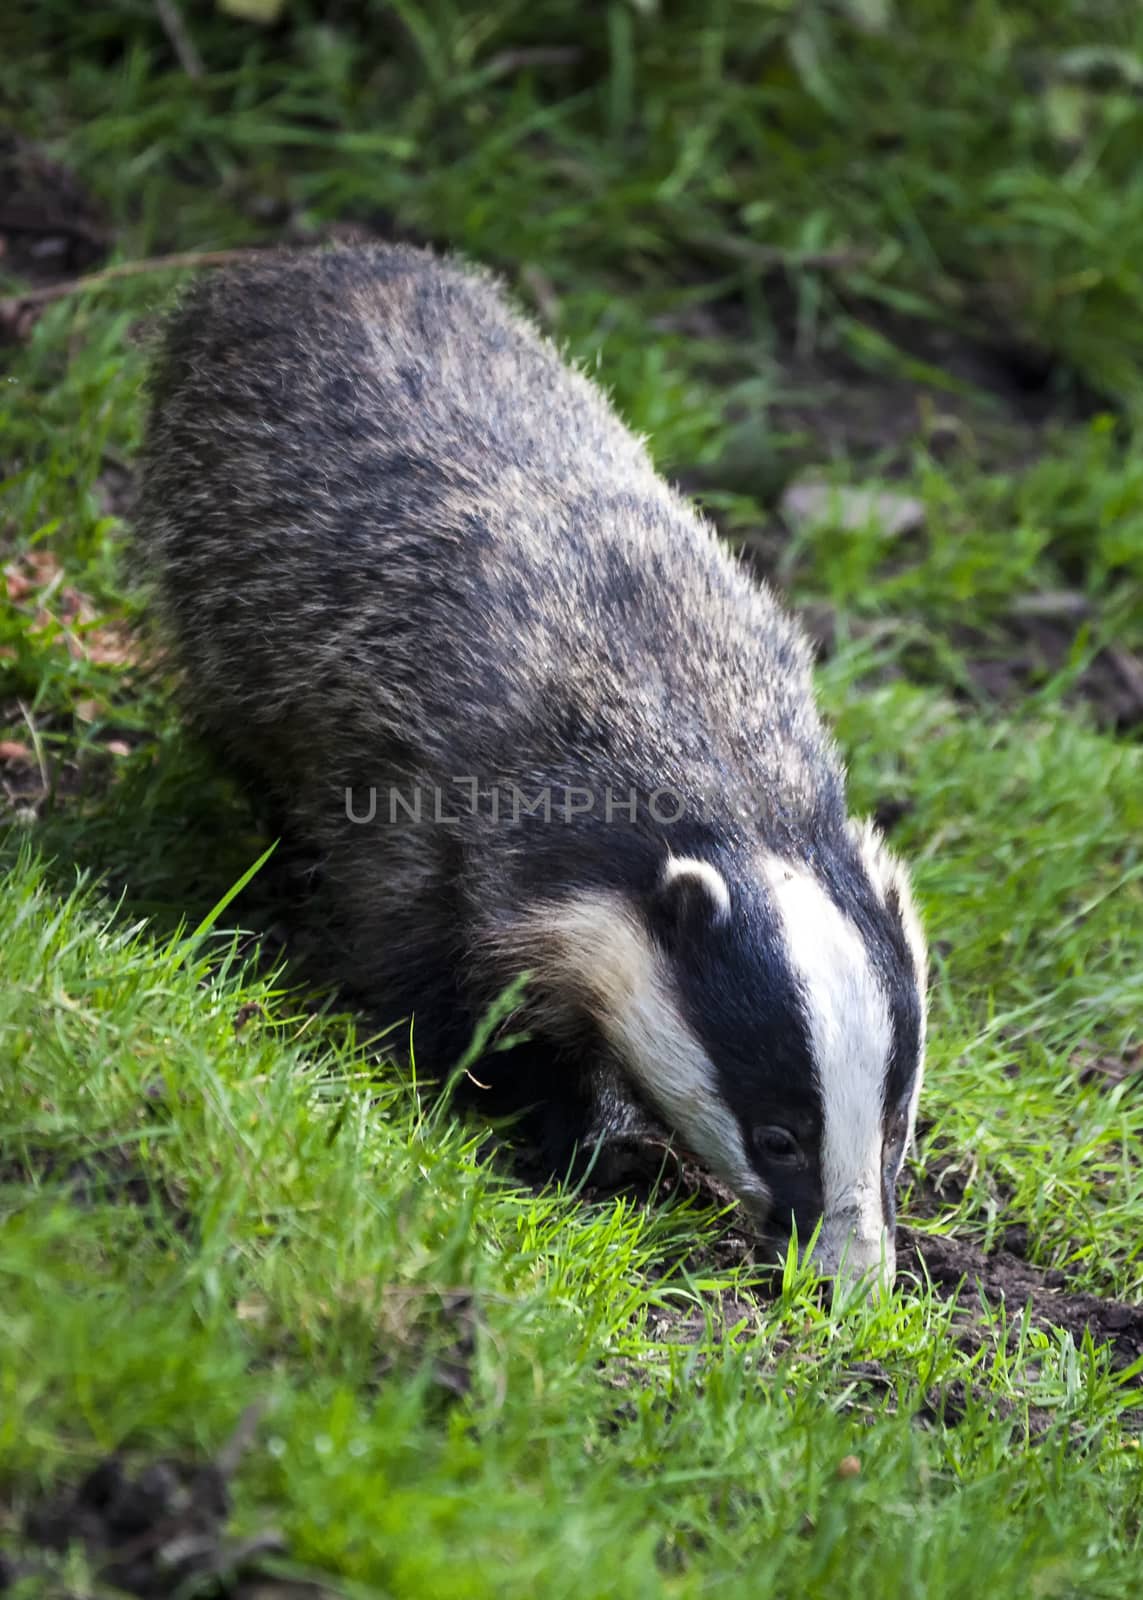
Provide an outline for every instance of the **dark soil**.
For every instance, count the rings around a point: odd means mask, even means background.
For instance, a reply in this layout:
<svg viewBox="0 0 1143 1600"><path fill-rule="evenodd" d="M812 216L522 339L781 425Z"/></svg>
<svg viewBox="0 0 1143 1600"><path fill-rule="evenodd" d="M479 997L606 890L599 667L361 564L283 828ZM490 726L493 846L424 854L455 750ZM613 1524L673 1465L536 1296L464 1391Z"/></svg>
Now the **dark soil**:
<svg viewBox="0 0 1143 1600"><path fill-rule="evenodd" d="M727 416L732 429L723 457L707 467L682 474L683 486L700 496L705 489L750 492L768 503L789 478L835 460L869 461L881 477L894 478L910 471L918 444L937 460L969 456L976 470L1018 473L1043 456L1059 426L1088 419L1107 407L1042 350L1015 340L984 313L960 330L921 318L906 318L869 304L854 305L854 313L901 357L896 371L889 360L858 360L830 330L809 349L799 344L797 299L782 274L768 274L762 285L773 331L765 368L773 393L764 421L744 414L737 429L733 406ZM747 344L756 339L740 301L731 300L657 318L655 326L701 339ZM760 545L781 551L789 544L787 531L777 526L759 531Z"/></svg>
<svg viewBox="0 0 1143 1600"><path fill-rule="evenodd" d="M0 128L0 274L25 280L34 288L69 280L96 269L108 253L112 241L100 209L72 173L43 155L36 147L9 130ZM0 343L23 338L35 320L37 311L16 297L0 300Z"/></svg>
<svg viewBox="0 0 1143 1600"><path fill-rule="evenodd" d="M100 209L72 173L44 156L36 147L10 131L0 130L0 270L40 283L52 282L86 272L99 264L109 251L110 237Z"/></svg>
<svg viewBox="0 0 1143 1600"><path fill-rule="evenodd" d="M1085 1045L1073 1052L1072 1063L1078 1070L1081 1083L1101 1083L1105 1088L1112 1089L1118 1084L1143 1074L1143 1042L1128 1050L1125 1054L1117 1056L1098 1051Z"/></svg>
<svg viewBox="0 0 1143 1600"><path fill-rule="evenodd" d="M99 1206L125 1205L136 1208L157 1225L161 1222L183 1236L191 1233L195 1221L176 1194L141 1172L130 1148L111 1145L82 1151L31 1147L18 1156L8 1154L0 1163L0 1213L3 1209L5 1189L27 1194L29 1188L53 1190L72 1205L85 1210ZM160 1109L166 1090L158 1080L147 1092L147 1100Z"/></svg>
<svg viewBox="0 0 1143 1600"><path fill-rule="evenodd" d="M1081 620L1070 622L1035 613L1012 616L991 636L975 629L961 628L953 637L963 652L974 695L985 702L1014 705L1057 674L1067 670ZM1143 661L1119 644L1099 651L1076 676L1067 698L1087 705L1099 725L1125 735L1143 727ZM1032 596L1027 598L1050 600L1051 596Z"/></svg>
<svg viewBox="0 0 1143 1600"><path fill-rule="evenodd" d="M1143 659L1119 643L1099 650L1077 671L1070 665L1080 628L1095 620L1086 596L1067 590L1054 593L1028 593L1015 611L986 627L962 625L940 631L939 642L953 645L963 663L965 678L953 686L954 697L987 708L1017 707L1058 675L1065 674L1064 701L1085 707L1098 726L1128 738L1143 730ZM947 667L931 652L912 641L893 664L881 669L884 679L906 675L914 681L948 684ZM816 647L819 659L828 659L838 646L839 617L828 603L816 602L800 608L800 617ZM786 534L776 532L747 541L746 556L763 577L775 582L780 550L786 546ZM893 625L884 618L876 623L849 616L845 623L850 638L879 635Z"/></svg>
<svg viewBox="0 0 1143 1600"><path fill-rule="evenodd" d="M126 1203L144 1207L151 1202L151 1187L124 1150L111 1148L89 1156L77 1156L60 1150L30 1149L22 1159L6 1159L0 1166L0 1190L6 1187L24 1188L31 1182L38 1188L58 1189L65 1192L72 1203L84 1209L100 1203Z"/></svg>
<svg viewBox="0 0 1143 1600"><path fill-rule="evenodd" d="M31 1505L24 1513L15 1547L0 1555L0 1593L22 1582L24 1594L36 1580L60 1600L86 1600L85 1596L64 1591L51 1581L60 1557L72 1547L81 1546L97 1581L143 1600L167 1600L185 1586L214 1600L333 1600L333 1592L306 1581L275 1575L266 1564L283 1553L282 1539L271 1530L243 1540L230 1539L225 1532L230 1510L228 1479L234 1460L198 1465L175 1459L160 1459L133 1466L115 1454L100 1461L77 1486L60 1488Z"/></svg>
<svg viewBox="0 0 1143 1600"><path fill-rule="evenodd" d="M1143 1357L1143 1306L1134 1306L1069 1289L1067 1275L1060 1270L1040 1268L1025 1260L1018 1250L1027 1243L1020 1230L1011 1229L1005 1242L1018 1248L1005 1248L986 1256L971 1245L951 1238L903 1230L899 1255L900 1270L929 1278L943 1298L956 1298L969 1311L977 1294L993 1304L1005 1303L1013 1313L1029 1306L1034 1324L1063 1330L1070 1333L1078 1346L1089 1331L1096 1344L1107 1344L1114 1366L1123 1368Z"/></svg>
<svg viewBox="0 0 1143 1600"><path fill-rule="evenodd" d="M1015 468L1042 453L1044 429L1089 418L1108 407L1097 395L1074 379L1049 352L1006 331L988 309L982 307L964 317L960 328L866 304L853 307L913 371L895 378L880 366L872 368L841 348L823 349L806 360L787 337L781 348L784 366L802 391L827 395L824 425L816 409L800 413L803 424L830 447L829 453L894 456L923 435L931 448L958 447L969 434L995 465ZM928 384L912 374L926 366L933 374ZM782 321L785 327L797 326L792 307Z"/></svg>

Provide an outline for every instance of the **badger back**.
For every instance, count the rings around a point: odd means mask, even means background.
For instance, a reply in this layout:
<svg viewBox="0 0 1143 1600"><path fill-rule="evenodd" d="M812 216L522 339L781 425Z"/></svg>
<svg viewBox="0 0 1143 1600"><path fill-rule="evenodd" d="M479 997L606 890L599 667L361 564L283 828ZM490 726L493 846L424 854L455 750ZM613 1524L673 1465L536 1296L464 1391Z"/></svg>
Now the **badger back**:
<svg viewBox="0 0 1143 1600"><path fill-rule="evenodd" d="M414 728L425 741L455 725L467 689L478 713L511 700L512 683L496 669L519 657L520 635L536 624L535 576L555 558L554 508L611 490L657 496L661 491L644 453L599 395L511 310L489 279L412 249L375 249L280 257L197 281L165 326L154 361L137 522L143 566L153 576L167 627L189 669L187 687L198 712L220 733L234 716L261 729L320 703L323 715L304 734L317 762L345 752L345 720L362 715L370 738L386 725L404 740ZM470 643L474 616L517 629L515 656L504 637L474 664ZM334 751L311 741L325 727L337 731Z"/></svg>

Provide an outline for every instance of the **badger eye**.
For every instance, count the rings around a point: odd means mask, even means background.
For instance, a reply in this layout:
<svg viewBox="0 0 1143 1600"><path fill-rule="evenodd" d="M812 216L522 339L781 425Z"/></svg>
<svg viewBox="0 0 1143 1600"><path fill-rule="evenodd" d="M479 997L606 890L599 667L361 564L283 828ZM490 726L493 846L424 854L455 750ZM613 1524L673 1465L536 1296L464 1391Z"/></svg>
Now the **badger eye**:
<svg viewBox="0 0 1143 1600"><path fill-rule="evenodd" d="M799 1164L803 1158L799 1143L790 1131L780 1126L770 1125L757 1129L754 1136L755 1149L760 1158L769 1164L790 1166Z"/></svg>

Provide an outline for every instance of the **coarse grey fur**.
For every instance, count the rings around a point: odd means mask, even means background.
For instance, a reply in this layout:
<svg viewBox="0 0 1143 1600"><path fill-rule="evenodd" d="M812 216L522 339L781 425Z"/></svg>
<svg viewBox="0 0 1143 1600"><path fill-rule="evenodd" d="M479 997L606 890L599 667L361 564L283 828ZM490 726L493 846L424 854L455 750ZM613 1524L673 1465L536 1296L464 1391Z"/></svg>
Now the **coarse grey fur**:
<svg viewBox="0 0 1143 1600"><path fill-rule="evenodd" d="M376 247L277 257L198 280L167 324L155 365L136 525L193 718L290 838L317 859L314 910L339 978L387 1021L412 1014L420 1070L445 1073L463 1050L478 1016L523 967L534 970L536 1044L477 1068L492 1103L541 1103L539 1131L557 1162L594 1127L621 1083L662 1113L649 1062L633 1075L600 1016L589 954L570 971L556 937L596 939L559 910L590 903L610 959L662 962L670 1015L684 1017L715 1065L710 1087L748 1143L758 1122L821 1121L803 1002L784 953L779 900L759 862L788 862L811 873L858 931L892 1009L898 1058L882 1091L887 1127L919 1085L924 961L902 871L847 818L841 764L815 710L805 635L667 484L593 382L568 367L485 274L413 249ZM821 1213L820 1177L809 1162L793 1186L766 1174L767 1201L807 1229ZM693 872L664 888L667 856L709 864L730 889L727 918ZM512 794L550 797L552 812L506 814ZM426 809L418 825L390 801L417 790Z"/></svg>

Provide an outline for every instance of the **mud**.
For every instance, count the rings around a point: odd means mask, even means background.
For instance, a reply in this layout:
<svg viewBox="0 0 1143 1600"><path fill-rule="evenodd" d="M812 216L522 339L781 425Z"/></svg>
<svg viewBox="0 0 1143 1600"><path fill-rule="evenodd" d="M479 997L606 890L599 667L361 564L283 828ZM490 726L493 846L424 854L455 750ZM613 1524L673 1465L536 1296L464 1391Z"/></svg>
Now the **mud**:
<svg viewBox="0 0 1143 1600"><path fill-rule="evenodd" d="M239 1541L226 1533L231 1506L228 1478L231 1462L197 1464L171 1457L133 1463L116 1454L101 1460L78 1484L61 1486L27 1507L19 1519L19 1535L0 1556L0 1593L16 1588L28 1595L36 1582L59 1600L88 1600L86 1595L59 1586L60 1561L70 1549L81 1548L97 1582L143 1600L167 1600L177 1593L208 1595L214 1600L334 1600L334 1590L274 1572L274 1563L284 1555L284 1540L272 1529Z"/></svg>
<svg viewBox="0 0 1143 1600"><path fill-rule="evenodd" d="M1017 1252L1027 1243L1026 1230L1010 1229L1005 1236L1007 1247L987 1256L970 1244L951 1238L903 1230L899 1255L899 1270L930 1280L943 1299L956 1299L970 1315L977 1295L994 1305L1005 1304L1011 1313L1028 1308L1033 1325L1067 1331L1079 1346L1088 1332L1095 1343L1107 1346L1114 1367L1125 1368L1143 1357L1143 1306L1134 1306L1071 1288L1066 1273L1033 1265Z"/></svg>

